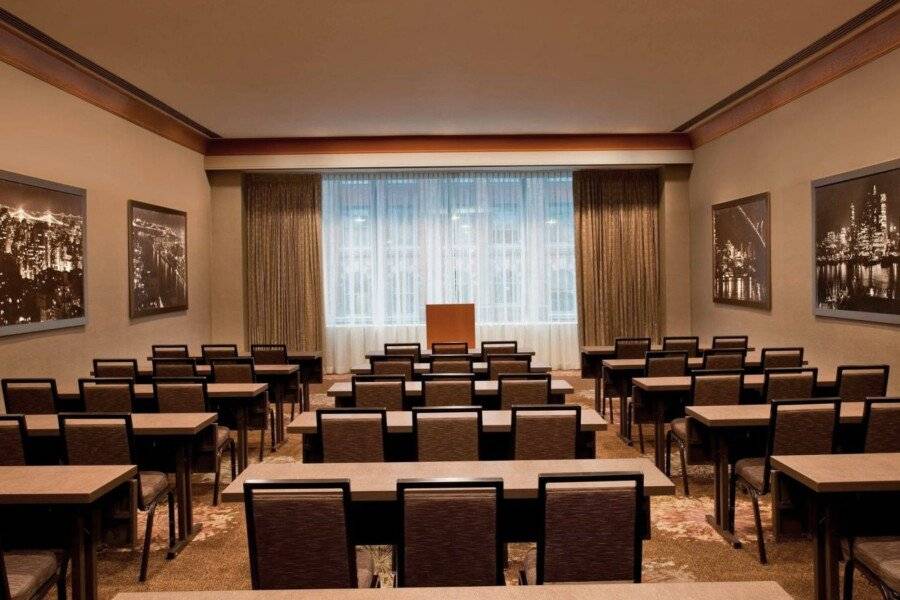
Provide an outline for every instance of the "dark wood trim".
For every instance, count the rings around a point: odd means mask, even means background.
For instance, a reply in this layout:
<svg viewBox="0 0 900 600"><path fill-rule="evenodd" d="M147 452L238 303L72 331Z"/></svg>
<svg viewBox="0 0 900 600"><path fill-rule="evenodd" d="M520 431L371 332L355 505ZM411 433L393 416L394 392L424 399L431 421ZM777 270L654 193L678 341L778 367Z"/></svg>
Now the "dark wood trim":
<svg viewBox="0 0 900 600"><path fill-rule="evenodd" d="M771 204L769 191L713 205L711 210L712 256L712 268L713 300L714 304L728 304L767 310L771 310L772 290L771 234ZM751 202L755 202L761 199L764 200L766 213L764 234L766 239L767 283L767 296L765 302L758 302L747 300L716 298L715 287L716 264L715 229L715 211L736 207Z"/></svg>
<svg viewBox="0 0 900 600"><path fill-rule="evenodd" d="M130 319L134 319L166 313L186 311L189 306L188 263L188 237L187 212L167 207L142 202L129 199L127 209L128 261L128 302ZM181 305L141 311L134 310L133 286L134 276L134 249L133 212L134 208L166 213L184 217L185 237L185 303Z"/></svg>
<svg viewBox="0 0 900 600"><path fill-rule="evenodd" d="M688 150L692 148L689 137L683 133L663 133L659 134L583 134L489 135L432 135L353 137L224 139L210 140L206 155L219 156L242 155L287 155L365 153L448 152L500 152L547 151L649 150Z"/></svg>
<svg viewBox="0 0 900 600"><path fill-rule="evenodd" d="M181 120L125 90L97 72L88 69L71 58L59 53L25 33L2 18L0 13L0 60L68 93L181 145L201 153L205 153L207 137Z"/></svg>
<svg viewBox="0 0 900 600"><path fill-rule="evenodd" d="M764 115L900 47L900 10L892 14L853 36L784 77L693 128L689 131L694 147L699 147Z"/></svg>

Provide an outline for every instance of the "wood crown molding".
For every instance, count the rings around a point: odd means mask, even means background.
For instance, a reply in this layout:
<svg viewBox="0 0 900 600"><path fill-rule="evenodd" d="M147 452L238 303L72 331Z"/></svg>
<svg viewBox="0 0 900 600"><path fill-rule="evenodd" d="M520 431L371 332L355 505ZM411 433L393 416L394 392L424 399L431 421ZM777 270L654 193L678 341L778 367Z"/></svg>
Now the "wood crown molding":
<svg viewBox="0 0 900 600"><path fill-rule="evenodd" d="M900 47L900 9L876 23L852 36L766 87L723 110L688 130L694 148L699 147L724 135L884 55Z"/></svg>

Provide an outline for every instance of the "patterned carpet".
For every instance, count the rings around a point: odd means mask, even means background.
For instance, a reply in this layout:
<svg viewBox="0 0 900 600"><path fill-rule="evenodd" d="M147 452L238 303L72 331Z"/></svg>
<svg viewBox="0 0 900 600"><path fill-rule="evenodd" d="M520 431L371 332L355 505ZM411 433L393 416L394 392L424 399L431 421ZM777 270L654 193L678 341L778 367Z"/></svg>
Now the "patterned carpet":
<svg viewBox="0 0 900 600"><path fill-rule="evenodd" d="M810 598L812 594L812 544L807 538L775 543L770 534L766 537L770 564L763 566L758 561L750 502L740 495L737 505L736 528L739 536L745 543L743 549L733 550L706 524L706 515L713 511L712 467L691 467L691 498L681 494L680 467L675 456L673 463L673 477L678 490L675 496L653 498L652 503L652 539L644 543L643 580L651 581L775 580L796 598ZM144 584L138 584L139 550L111 549L101 551L99 564L100 598L111 598L120 591L155 591L249 589L249 573L243 504L223 504L218 507L211 507L211 474L202 474L195 479L195 520L203 525L202 531L174 561L164 560L167 531L164 509L158 514L154 534L148 581ZM640 453L620 442L612 428L598 435L598 457L635 457ZM593 381L580 379L576 371L562 371L553 375L569 380L577 390L570 400L593 408ZM267 454L265 461L282 462L300 460L300 438L292 434L275 454ZM515 544L510 547L510 567L507 573L508 583L514 584L528 544ZM335 376L312 389L314 407L331 405L323 391L334 382L346 378ZM880 594L857 574L854 597L863 600L880 598ZM390 585L389 556L385 549L374 548L384 585ZM768 499L763 502L763 520L766 531L771 531ZM652 438L646 440L647 457L653 458ZM251 435L251 461L256 455L253 450L259 437ZM228 482L228 475L223 469L223 478ZM645 427L645 436L653 432ZM143 527L143 514L138 525Z"/></svg>

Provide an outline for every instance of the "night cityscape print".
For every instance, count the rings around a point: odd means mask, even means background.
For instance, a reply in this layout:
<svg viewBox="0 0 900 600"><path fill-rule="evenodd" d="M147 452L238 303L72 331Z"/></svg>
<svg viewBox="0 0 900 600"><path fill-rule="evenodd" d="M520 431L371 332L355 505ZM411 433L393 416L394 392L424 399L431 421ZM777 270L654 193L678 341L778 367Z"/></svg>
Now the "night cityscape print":
<svg viewBox="0 0 900 600"><path fill-rule="evenodd" d="M131 201L130 208L131 309L130 316L135 317L187 308L186 213Z"/></svg>
<svg viewBox="0 0 900 600"><path fill-rule="evenodd" d="M714 291L714 301L735 303L768 308L770 302L769 248L768 231L768 193L713 207Z"/></svg>
<svg viewBox="0 0 900 600"><path fill-rule="evenodd" d="M815 188L815 248L817 308L822 312L838 310L900 315L900 297L898 293L898 270L900 266L900 168Z"/></svg>
<svg viewBox="0 0 900 600"><path fill-rule="evenodd" d="M55 321L67 321L59 326L82 325L85 314L84 285L85 198L82 194L69 193L0 177L0 334L24 332L46 326Z"/></svg>

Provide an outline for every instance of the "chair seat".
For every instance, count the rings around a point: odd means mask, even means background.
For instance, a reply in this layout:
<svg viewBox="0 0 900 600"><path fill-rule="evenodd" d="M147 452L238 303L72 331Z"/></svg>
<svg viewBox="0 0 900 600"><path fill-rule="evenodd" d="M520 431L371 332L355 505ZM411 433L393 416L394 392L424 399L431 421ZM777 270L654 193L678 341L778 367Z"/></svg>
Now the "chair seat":
<svg viewBox="0 0 900 600"><path fill-rule="evenodd" d="M50 551L12 551L4 553L8 581L12 600L26 600L32 598L38 591L56 578L60 566L56 554Z"/></svg>
<svg viewBox="0 0 900 600"><path fill-rule="evenodd" d="M853 548L855 560L865 566L895 592L900 591L900 537L869 537L855 539Z"/></svg>
<svg viewBox="0 0 900 600"><path fill-rule="evenodd" d="M374 560L370 552L364 548L356 548L356 555L357 585L360 588L367 588L372 587L372 582L375 572L375 567Z"/></svg>
<svg viewBox="0 0 900 600"><path fill-rule="evenodd" d="M735 465L735 474L758 491L762 491L765 487L764 483L764 472L765 458L761 457L757 458L750 458L739 460Z"/></svg>
<svg viewBox="0 0 900 600"><path fill-rule="evenodd" d="M227 444L230 439L230 430L228 427L217 425L216 428L216 449L220 448L226 444Z"/></svg>
<svg viewBox="0 0 900 600"><path fill-rule="evenodd" d="M143 471L139 473L142 497L142 503L146 506L155 500L169 489L169 482L165 473L152 471Z"/></svg>

